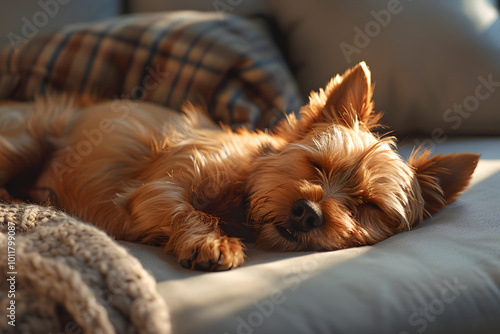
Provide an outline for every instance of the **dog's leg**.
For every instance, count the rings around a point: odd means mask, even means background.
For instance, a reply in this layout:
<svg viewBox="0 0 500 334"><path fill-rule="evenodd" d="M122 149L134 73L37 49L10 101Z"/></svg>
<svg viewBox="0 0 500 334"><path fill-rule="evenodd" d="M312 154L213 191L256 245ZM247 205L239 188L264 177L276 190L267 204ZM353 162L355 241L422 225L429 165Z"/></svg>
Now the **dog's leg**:
<svg viewBox="0 0 500 334"><path fill-rule="evenodd" d="M24 112L4 107L0 108L0 185L1 193L0 197L4 200L12 201L12 199L9 194L4 188L11 182L21 186L25 186L34 180L41 167L46 149L42 138L37 138L31 130L27 121L30 112L24 111Z"/></svg>
<svg viewBox="0 0 500 334"><path fill-rule="evenodd" d="M194 193L191 185L187 186L168 180L148 183L140 187L124 198L124 204L132 218L131 226L126 227L131 236L141 236L140 241L153 243L164 242L166 250L174 254L182 265L188 268L209 271L226 270L237 267L244 263L244 248L240 239L226 236L221 227L222 222L219 217L197 210L193 204Z"/></svg>
<svg viewBox="0 0 500 334"><path fill-rule="evenodd" d="M0 188L0 200L6 202L12 202L15 200L12 197L5 188Z"/></svg>

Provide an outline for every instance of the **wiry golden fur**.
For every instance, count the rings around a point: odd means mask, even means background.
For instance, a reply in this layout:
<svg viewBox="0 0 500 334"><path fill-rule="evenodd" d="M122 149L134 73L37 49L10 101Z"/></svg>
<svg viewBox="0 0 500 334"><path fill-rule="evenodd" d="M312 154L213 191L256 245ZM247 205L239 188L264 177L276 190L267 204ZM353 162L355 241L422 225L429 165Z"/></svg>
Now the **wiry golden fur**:
<svg viewBox="0 0 500 334"><path fill-rule="evenodd" d="M9 190L12 195L34 201L47 202L102 228L116 238L158 244L174 254L185 267L206 270L222 270L236 267L244 263L244 248L240 239L226 235L222 230L222 217L241 204L247 205L247 222L258 234L257 244L264 248L285 251L313 250L324 251L377 243L396 233L408 230L424 218L455 200L466 187L480 156L470 153L431 157L428 152L416 152L407 164L396 152L393 138L380 138L375 132L380 116L373 109L370 73L365 64L361 63L341 76L334 77L325 90L311 95L309 104L302 108L299 119L291 116L281 123L275 132L252 132L242 129L235 132L217 127L194 106L187 105L182 114L147 103L127 101L112 101L92 105L66 97L49 96L34 103L8 104L0 108L0 186ZM11 199L4 190L3 199Z"/></svg>

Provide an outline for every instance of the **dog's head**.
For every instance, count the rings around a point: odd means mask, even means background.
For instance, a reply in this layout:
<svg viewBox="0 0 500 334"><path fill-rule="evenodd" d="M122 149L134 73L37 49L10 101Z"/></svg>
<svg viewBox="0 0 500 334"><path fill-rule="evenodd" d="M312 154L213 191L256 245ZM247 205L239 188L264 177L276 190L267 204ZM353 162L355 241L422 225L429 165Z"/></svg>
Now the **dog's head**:
<svg viewBox="0 0 500 334"><path fill-rule="evenodd" d="M292 116L282 123L276 133L286 144L269 150L254 162L247 186L249 197L249 221L258 233L258 244L264 248L288 251L313 250L332 250L376 243L396 233L408 230L428 215L438 211L457 198L467 186L480 156L469 153L430 157L430 152L417 150L407 163L395 152L394 138L380 138L373 130L379 126L380 114L373 111L372 88L369 70L363 62L340 76L333 78L325 89L311 95L309 104L301 108L299 120Z"/></svg>

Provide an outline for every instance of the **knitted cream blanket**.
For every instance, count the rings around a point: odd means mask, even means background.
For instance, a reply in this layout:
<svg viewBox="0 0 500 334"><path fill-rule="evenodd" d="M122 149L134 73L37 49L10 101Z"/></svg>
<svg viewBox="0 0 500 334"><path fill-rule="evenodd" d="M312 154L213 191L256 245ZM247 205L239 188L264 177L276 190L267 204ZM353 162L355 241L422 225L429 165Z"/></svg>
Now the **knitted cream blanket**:
<svg viewBox="0 0 500 334"><path fill-rule="evenodd" d="M0 316L0 332L7 333L170 333L169 315L164 301L156 290L156 283L136 259L99 229L51 208L25 204L4 204L0 202Z"/></svg>

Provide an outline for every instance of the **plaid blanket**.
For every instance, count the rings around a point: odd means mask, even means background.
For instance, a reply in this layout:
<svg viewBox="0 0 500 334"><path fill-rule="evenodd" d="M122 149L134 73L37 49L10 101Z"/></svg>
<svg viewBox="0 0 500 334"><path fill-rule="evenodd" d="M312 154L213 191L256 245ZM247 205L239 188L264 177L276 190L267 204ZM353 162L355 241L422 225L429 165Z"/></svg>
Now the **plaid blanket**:
<svg viewBox="0 0 500 334"><path fill-rule="evenodd" d="M0 52L0 99L31 100L38 94L54 91L85 93L104 98L128 98L148 101L179 109L185 100L205 105L213 119L235 127L244 125L250 128L261 128L270 126L285 113L298 110L302 102L293 78L279 52L258 24L233 16L221 20L216 13L174 12L172 13L129 15L100 22L72 25L49 35L35 37L21 45L9 46Z"/></svg>

